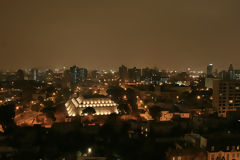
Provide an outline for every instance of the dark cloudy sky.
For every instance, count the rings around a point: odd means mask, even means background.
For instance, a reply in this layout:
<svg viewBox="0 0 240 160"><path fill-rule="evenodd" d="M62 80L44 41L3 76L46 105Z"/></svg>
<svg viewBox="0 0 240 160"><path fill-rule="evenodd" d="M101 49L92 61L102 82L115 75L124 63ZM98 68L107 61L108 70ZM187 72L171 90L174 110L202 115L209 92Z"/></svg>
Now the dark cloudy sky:
<svg viewBox="0 0 240 160"><path fill-rule="evenodd" d="M98 68L104 69L117 68L119 65L124 64L130 67L134 66L141 67L147 66L151 67L156 66L162 69L184 69L188 67L205 70L207 64L212 63L220 69L228 67L229 63L233 63L235 68L240 68L240 0L126 0L16 0L0 0L0 51L1 59L0 68L4 69L8 68L45 67L58 67L74 65L75 64L81 67L87 67L91 69Z"/></svg>

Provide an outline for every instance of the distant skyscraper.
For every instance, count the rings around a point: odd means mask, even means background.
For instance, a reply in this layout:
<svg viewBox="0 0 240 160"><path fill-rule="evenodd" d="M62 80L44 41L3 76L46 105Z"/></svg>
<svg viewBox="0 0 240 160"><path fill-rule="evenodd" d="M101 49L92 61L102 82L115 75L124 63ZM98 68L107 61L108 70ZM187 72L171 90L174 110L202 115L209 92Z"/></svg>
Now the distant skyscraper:
<svg viewBox="0 0 240 160"><path fill-rule="evenodd" d="M131 69L128 69L128 72L129 80L133 82L136 81L137 81L137 82L141 80L141 69L138 69L135 67Z"/></svg>
<svg viewBox="0 0 240 160"><path fill-rule="evenodd" d="M150 81L152 76L152 74L151 69L147 68L143 68L145 69L142 69L142 78L145 80Z"/></svg>
<svg viewBox="0 0 240 160"><path fill-rule="evenodd" d="M88 74L88 70L85 68L80 68L79 71L79 77L81 81L83 81L87 78Z"/></svg>
<svg viewBox="0 0 240 160"><path fill-rule="evenodd" d="M233 66L234 65L230 64L228 72L228 79L231 80L235 79L234 75L235 75L234 71Z"/></svg>
<svg viewBox="0 0 240 160"><path fill-rule="evenodd" d="M123 65L119 67L119 75L120 79L125 80L127 79L128 75L128 68L125 66Z"/></svg>
<svg viewBox="0 0 240 160"><path fill-rule="evenodd" d="M160 73L157 68L153 69L145 68L143 69L142 70L142 79L145 81L159 81L160 77Z"/></svg>
<svg viewBox="0 0 240 160"><path fill-rule="evenodd" d="M71 79L73 84L77 84L79 82L79 78L80 72L78 67L77 66L74 66L70 67L70 69Z"/></svg>
<svg viewBox="0 0 240 160"><path fill-rule="evenodd" d="M207 77L213 77L213 64L209 64L207 67Z"/></svg>
<svg viewBox="0 0 240 160"><path fill-rule="evenodd" d="M20 69L16 72L16 79L19 80L24 80L24 71Z"/></svg>
<svg viewBox="0 0 240 160"><path fill-rule="evenodd" d="M49 70L45 72L45 80L48 82L52 82L54 78L54 72L53 71L49 69Z"/></svg>
<svg viewBox="0 0 240 160"><path fill-rule="evenodd" d="M93 70L91 73L91 78L96 79L99 77L99 72L97 70Z"/></svg>
<svg viewBox="0 0 240 160"><path fill-rule="evenodd" d="M38 79L38 69L31 69L30 76L30 80L32 80L37 81Z"/></svg>

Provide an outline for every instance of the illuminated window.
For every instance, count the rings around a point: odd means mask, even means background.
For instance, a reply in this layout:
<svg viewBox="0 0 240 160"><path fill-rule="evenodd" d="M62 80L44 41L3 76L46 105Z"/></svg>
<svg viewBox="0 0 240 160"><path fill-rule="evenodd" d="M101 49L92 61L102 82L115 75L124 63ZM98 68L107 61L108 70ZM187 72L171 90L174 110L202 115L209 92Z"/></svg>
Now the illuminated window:
<svg viewBox="0 0 240 160"><path fill-rule="evenodd" d="M211 146L211 151L214 151L214 146Z"/></svg>
<svg viewBox="0 0 240 160"><path fill-rule="evenodd" d="M226 149L228 151L230 148L228 145Z"/></svg>

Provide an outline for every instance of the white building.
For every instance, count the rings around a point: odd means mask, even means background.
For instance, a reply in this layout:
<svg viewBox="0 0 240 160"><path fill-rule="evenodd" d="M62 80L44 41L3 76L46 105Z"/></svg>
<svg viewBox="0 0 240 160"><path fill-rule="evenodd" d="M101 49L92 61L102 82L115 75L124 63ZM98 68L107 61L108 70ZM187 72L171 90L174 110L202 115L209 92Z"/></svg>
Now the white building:
<svg viewBox="0 0 240 160"><path fill-rule="evenodd" d="M82 114L82 112L85 108L90 107L94 108L96 112L95 115L108 115L112 113L118 113L117 106L118 108L118 104L115 103L115 102L108 98L92 98L84 99L84 98L80 96L77 98L72 98L65 103L66 108L69 116L83 115Z"/></svg>

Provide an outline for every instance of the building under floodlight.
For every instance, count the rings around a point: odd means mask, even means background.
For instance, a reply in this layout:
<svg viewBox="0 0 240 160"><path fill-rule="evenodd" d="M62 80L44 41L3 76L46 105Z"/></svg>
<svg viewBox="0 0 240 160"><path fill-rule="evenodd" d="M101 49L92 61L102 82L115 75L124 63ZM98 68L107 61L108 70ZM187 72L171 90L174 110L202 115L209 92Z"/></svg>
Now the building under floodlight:
<svg viewBox="0 0 240 160"><path fill-rule="evenodd" d="M89 98L85 99L81 96L77 97L79 98L72 98L68 100L65 104L65 106L69 116L72 116L83 115L82 112L85 108L90 107L94 108L96 112L94 115L109 115L112 113L117 113L118 115L118 108L117 110L118 104L108 98Z"/></svg>

